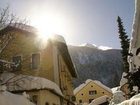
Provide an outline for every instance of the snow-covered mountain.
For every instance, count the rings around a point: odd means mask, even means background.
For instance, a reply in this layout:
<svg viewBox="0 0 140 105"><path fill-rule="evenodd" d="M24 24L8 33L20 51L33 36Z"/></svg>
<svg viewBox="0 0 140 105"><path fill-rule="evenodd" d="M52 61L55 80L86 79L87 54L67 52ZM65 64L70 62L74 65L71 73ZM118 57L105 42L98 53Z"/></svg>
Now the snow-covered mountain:
<svg viewBox="0 0 140 105"><path fill-rule="evenodd" d="M118 85L120 81L122 73L122 62L120 50L115 49L105 50L98 49L97 47L92 47L92 46L88 44L88 46L70 46L70 45L68 46L69 50L70 53L73 61L77 70L78 75L78 79L75 79L74 82L75 87L76 87L82 83L86 80L89 79L98 80L102 82L104 84L109 87L114 87Z"/></svg>
<svg viewBox="0 0 140 105"><path fill-rule="evenodd" d="M101 50L105 50L112 49L111 47L105 46L98 46L94 44L86 43L79 45L79 47L83 47L96 48Z"/></svg>

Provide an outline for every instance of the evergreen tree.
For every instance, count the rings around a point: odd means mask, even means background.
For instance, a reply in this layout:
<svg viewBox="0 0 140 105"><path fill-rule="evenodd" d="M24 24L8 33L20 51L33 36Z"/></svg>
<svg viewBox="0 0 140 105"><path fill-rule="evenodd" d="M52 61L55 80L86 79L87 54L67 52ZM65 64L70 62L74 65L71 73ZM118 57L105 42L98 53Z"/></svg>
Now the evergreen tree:
<svg viewBox="0 0 140 105"><path fill-rule="evenodd" d="M124 70L124 72L128 73L129 71L129 64L127 60L127 57L129 53L128 54L129 50L129 46L130 40L126 34L123 24L122 19L118 16L117 20L118 24L118 28L119 32L118 30L121 45L122 51L121 50L122 55Z"/></svg>
<svg viewBox="0 0 140 105"><path fill-rule="evenodd" d="M119 32L118 30L121 45L122 51L121 50L122 55L124 70L125 74L126 73L128 74L123 78L125 78L129 81L127 81L129 91L131 92L129 94L128 92L128 97L131 98L134 94L135 96L135 91L133 91L133 86L137 86L140 88L139 84L138 86L139 83L138 79L137 81L138 76L136 75L140 74L139 72L134 74L130 72L129 71L129 64L127 60L128 55L129 56L133 56L130 54L129 53L129 48L130 40L127 35L124 28L122 20L118 15L117 21L118 23L118 28Z"/></svg>

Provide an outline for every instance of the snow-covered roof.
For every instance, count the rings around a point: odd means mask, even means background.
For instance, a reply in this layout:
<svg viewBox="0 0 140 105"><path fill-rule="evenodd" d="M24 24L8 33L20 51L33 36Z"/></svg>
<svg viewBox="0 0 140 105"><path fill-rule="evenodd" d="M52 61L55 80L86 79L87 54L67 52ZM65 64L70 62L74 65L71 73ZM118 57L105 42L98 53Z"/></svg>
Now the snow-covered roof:
<svg viewBox="0 0 140 105"><path fill-rule="evenodd" d="M99 105L108 101L109 97L110 96L105 95L103 96L102 96L93 100L89 105Z"/></svg>
<svg viewBox="0 0 140 105"><path fill-rule="evenodd" d="M100 82L101 81L88 79L85 81L86 82L80 85L76 88L74 90L74 94L76 94L83 88L88 84L91 82L93 82L100 87L111 93L112 93L111 89Z"/></svg>
<svg viewBox="0 0 140 105"><path fill-rule="evenodd" d="M7 91L2 91L4 92L0 92L0 105L36 105L31 102L25 97L21 95L19 95L13 94Z"/></svg>
<svg viewBox="0 0 140 105"><path fill-rule="evenodd" d="M56 35L54 35L50 37L51 39L51 40L63 43L67 44L66 43L66 42L63 36L55 34Z"/></svg>
<svg viewBox="0 0 140 105"><path fill-rule="evenodd" d="M0 80L3 82L0 84L6 84L7 88L7 90L12 91L22 91L26 90L41 89L46 89L51 90L60 95L63 96L63 95L58 85L55 83L49 80L44 78L31 76L23 75L19 74L21 75L16 75L12 73L8 73L6 72L2 74L0 78Z"/></svg>
<svg viewBox="0 0 140 105"><path fill-rule="evenodd" d="M115 87L111 89L112 91L112 93L114 93L120 90L120 86L116 87Z"/></svg>

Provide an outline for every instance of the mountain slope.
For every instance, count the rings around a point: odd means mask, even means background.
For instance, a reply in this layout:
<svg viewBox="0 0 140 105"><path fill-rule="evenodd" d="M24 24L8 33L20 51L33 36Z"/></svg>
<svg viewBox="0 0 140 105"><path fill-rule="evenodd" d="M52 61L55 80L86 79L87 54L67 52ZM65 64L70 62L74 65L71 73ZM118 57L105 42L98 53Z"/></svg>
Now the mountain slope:
<svg viewBox="0 0 140 105"><path fill-rule="evenodd" d="M74 80L74 83L75 87L82 83L87 79L99 80L100 81L107 86L111 87L115 87L115 86L119 85L120 79L121 79L122 71L122 63L120 50L112 49L103 51L96 48L92 48L85 46L69 46L69 51L71 55L73 61L76 67L78 75L78 78Z"/></svg>

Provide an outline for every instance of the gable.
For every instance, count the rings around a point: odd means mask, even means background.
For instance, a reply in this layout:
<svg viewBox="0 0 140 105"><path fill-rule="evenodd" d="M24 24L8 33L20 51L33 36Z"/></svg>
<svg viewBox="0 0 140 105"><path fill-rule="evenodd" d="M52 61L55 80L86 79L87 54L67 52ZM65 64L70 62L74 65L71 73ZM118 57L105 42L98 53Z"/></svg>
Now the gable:
<svg viewBox="0 0 140 105"><path fill-rule="evenodd" d="M106 92L110 94L112 94L112 93L111 89L107 88L106 86L102 86L103 84L102 85L95 81L90 81L86 84L80 85L79 88L81 85L81 89L80 87L79 90L74 94L76 95L87 92L91 90L96 90L102 92Z"/></svg>

